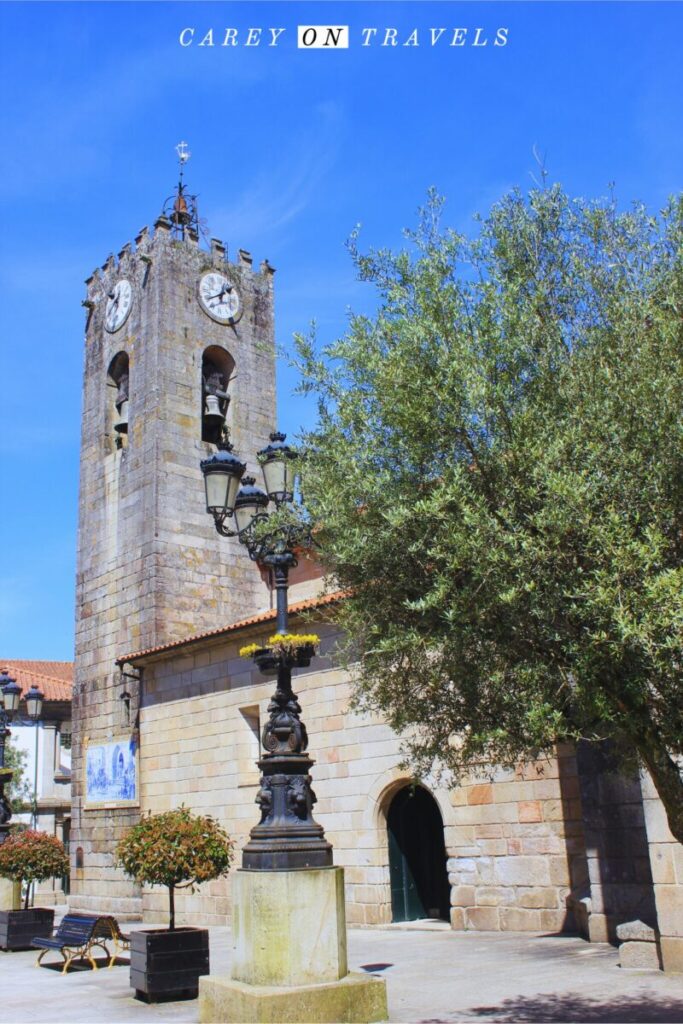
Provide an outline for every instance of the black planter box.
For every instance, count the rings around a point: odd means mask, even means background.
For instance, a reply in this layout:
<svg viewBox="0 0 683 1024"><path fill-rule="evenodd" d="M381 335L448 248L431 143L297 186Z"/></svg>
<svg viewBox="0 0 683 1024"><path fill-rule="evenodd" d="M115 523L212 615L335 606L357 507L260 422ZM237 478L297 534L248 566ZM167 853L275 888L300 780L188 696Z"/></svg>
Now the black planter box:
<svg viewBox="0 0 683 1024"><path fill-rule="evenodd" d="M53 932L54 918L54 908L31 908L26 910L8 910L0 911L0 948L4 950L24 950L31 949L32 940L37 937L51 937Z"/></svg>
<svg viewBox="0 0 683 1024"><path fill-rule="evenodd" d="M148 930L131 932L130 961L130 983L135 992L136 998L149 1002L198 998L198 977L209 974L209 933L207 929L183 927L173 930Z"/></svg>

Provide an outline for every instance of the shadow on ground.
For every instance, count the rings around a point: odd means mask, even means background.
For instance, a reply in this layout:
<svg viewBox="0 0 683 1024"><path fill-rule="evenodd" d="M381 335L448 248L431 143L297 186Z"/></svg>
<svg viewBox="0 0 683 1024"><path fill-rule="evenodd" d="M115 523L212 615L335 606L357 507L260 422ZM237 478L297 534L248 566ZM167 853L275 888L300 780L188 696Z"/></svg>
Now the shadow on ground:
<svg viewBox="0 0 683 1024"><path fill-rule="evenodd" d="M69 966L66 974L93 971L93 967L87 959L74 959ZM61 974L64 965L64 961L51 961L49 962L43 962L38 966L42 969ZM96 957L95 961L98 970L105 969L109 969L110 962L108 958ZM112 965L112 969L117 966L130 966L130 960L122 957L116 957Z"/></svg>
<svg viewBox="0 0 683 1024"><path fill-rule="evenodd" d="M683 999L658 998L655 1002L645 991L642 996L595 999L577 997L570 995L541 995L530 997L520 997L505 1000L498 1005L474 1007L457 1017L451 1017L450 1021L486 1021L498 1024L553 1024L557 1022L581 1022L587 1024L594 1022L604 1022L614 1024L649 1024L653 1022L666 1022L678 1024L683 1021ZM443 1019L424 1020L420 1024L446 1024Z"/></svg>

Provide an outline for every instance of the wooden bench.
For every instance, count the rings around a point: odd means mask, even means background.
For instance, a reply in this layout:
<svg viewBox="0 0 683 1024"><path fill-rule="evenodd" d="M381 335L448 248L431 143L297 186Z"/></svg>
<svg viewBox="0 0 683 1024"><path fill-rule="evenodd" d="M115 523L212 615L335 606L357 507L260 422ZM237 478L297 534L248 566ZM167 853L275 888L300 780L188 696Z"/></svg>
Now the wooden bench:
<svg viewBox="0 0 683 1024"><path fill-rule="evenodd" d="M103 950L109 960L108 967L112 967L120 949L129 947L129 937L121 933L118 923L114 917L79 914L67 914L62 920L52 938L34 938L31 946L41 949L35 967L40 966L43 958L49 950L61 953L64 962L61 973L65 974L74 959L88 959L94 971L99 969L93 955L93 949L97 947ZM107 940L114 940L114 952L110 953L106 945Z"/></svg>

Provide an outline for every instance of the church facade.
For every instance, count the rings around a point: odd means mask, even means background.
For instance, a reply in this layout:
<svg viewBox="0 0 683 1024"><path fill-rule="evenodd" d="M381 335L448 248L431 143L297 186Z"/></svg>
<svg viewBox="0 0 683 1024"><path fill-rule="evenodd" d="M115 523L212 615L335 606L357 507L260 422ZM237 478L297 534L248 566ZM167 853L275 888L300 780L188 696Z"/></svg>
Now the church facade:
<svg viewBox="0 0 683 1024"><path fill-rule="evenodd" d="M77 591L77 632L73 698L71 907L125 916L162 916L165 894L140 890L114 866L116 840L143 814L185 805L216 817L237 842L237 857L257 820L259 736L274 683L238 654L240 646L269 637L275 623L274 589L235 538L221 538L205 510L199 461L213 452L224 428L251 472L275 422L274 271L265 260L257 269L244 249L228 260L225 245L214 238L204 249L180 188L173 207L87 280L85 362ZM614 941L618 925L639 919L659 936L656 953L670 969L683 968L683 861L648 779L618 777L610 768L609 752L560 746L550 759L508 770L473 765L470 778L448 791L425 779L416 785L401 764L400 741L383 721L350 711L351 679L336 663L334 610L345 595L326 591L316 563L303 561L292 577L290 612L294 629L321 635L320 657L295 673L294 683L309 733L316 818L333 844L335 863L345 868L348 923L369 925L424 918L441 919L456 929L560 932L574 929L597 941ZM178 897L178 911L187 923L224 924L231 919L230 876Z"/></svg>

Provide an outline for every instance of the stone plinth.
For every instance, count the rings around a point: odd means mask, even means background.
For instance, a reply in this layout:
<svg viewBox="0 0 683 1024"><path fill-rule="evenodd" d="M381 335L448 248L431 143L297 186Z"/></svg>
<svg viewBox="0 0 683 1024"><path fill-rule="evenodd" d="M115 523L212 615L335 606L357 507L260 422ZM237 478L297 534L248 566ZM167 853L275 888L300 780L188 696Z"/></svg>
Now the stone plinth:
<svg viewBox="0 0 683 1024"><path fill-rule="evenodd" d="M358 973L350 973L344 978L333 983L303 986L283 987L250 986L226 977L202 977L199 981L199 1024L299 1024L303 1022L321 1022L347 1024L386 1021L388 1017L385 981L379 978Z"/></svg>
<svg viewBox="0 0 683 1024"><path fill-rule="evenodd" d="M234 910L233 915L234 954L232 976L208 976L200 979L199 1010L201 1024L227 1024L231 1022L317 1022L321 1023L382 1021L388 1018L385 980L358 973L348 974L347 959L343 869L330 867L284 871L237 871L233 881Z"/></svg>
<svg viewBox="0 0 683 1024"><path fill-rule="evenodd" d="M318 984L337 981L348 973L344 897L344 873L341 867L283 871L237 871L233 883L234 914L233 919L234 953L232 976L234 980L250 985L283 986Z"/></svg>

